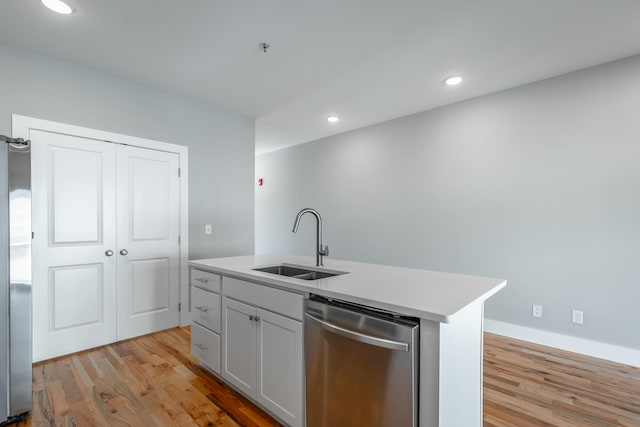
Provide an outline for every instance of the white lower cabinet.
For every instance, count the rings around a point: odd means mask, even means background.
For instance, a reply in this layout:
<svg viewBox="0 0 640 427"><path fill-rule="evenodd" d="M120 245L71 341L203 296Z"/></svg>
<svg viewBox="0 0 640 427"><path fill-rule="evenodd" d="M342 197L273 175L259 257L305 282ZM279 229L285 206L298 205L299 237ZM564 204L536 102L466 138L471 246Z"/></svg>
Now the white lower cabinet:
<svg viewBox="0 0 640 427"><path fill-rule="evenodd" d="M216 373L220 373L221 345L220 333L221 315L221 276L192 268L190 272L191 294L191 302L190 306L192 318L191 329L191 354L195 357L204 365Z"/></svg>
<svg viewBox="0 0 640 427"><path fill-rule="evenodd" d="M224 297L222 301L223 329L222 333L223 339L223 359L222 376L244 393L251 397L256 398L257 346L257 333L258 323L254 320L257 313L257 308Z"/></svg>
<svg viewBox="0 0 640 427"><path fill-rule="evenodd" d="M216 333L220 333L220 309L221 299L220 295L215 293L194 287L191 294L192 306L191 312L192 314L192 321L205 327Z"/></svg>
<svg viewBox="0 0 640 427"><path fill-rule="evenodd" d="M195 323L192 323L191 328L191 354L198 359L201 363L205 365L213 371L219 373L220 371L220 336L217 334Z"/></svg>
<svg viewBox="0 0 640 427"><path fill-rule="evenodd" d="M305 425L304 419L303 320L304 299L302 295L232 278L224 277L208 272L191 268L191 353L204 365L291 427L301 427Z"/></svg>
<svg viewBox="0 0 640 427"><path fill-rule="evenodd" d="M222 315L222 358L221 375L229 382L292 427L304 427L303 325L301 321L283 316L260 307L272 308L282 302L281 291L263 286L224 277L223 282ZM287 313L301 313L303 299L301 295L284 292L301 306L299 311L287 309ZM229 294L233 296L244 295L252 301L242 302L224 296ZM256 292L247 292L252 287L256 287Z"/></svg>
<svg viewBox="0 0 640 427"><path fill-rule="evenodd" d="M293 426L303 426L304 388L303 357L303 327L301 322L286 318L258 308L257 313L260 319L258 327L257 376L256 400Z"/></svg>

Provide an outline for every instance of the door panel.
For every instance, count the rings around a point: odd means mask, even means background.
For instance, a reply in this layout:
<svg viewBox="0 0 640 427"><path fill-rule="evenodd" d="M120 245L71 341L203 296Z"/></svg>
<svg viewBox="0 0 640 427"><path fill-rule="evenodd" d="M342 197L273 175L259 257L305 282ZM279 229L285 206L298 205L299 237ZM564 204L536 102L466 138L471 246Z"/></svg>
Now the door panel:
<svg viewBox="0 0 640 427"><path fill-rule="evenodd" d="M161 259L139 260L130 262L130 270L132 274L131 282L132 286L132 299L133 303L132 312L133 315L144 315L156 311L169 309L169 279L168 275L169 265L169 261L166 257Z"/></svg>
<svg viewBox="0 0 640 427"><path fill-rule="evenodd" d="M115 250L115 147L109 143L31 129L32 150L33 220L33 314L34 362L113 342L116 335L116 314L114 309L116 301L116 258L105 255L108 250Z"/></svg>
<svg viewBox="0 0 640 427"><path fill-rule="evenodd" d="M173 154L154 152L147 150L135 149L136 153L147 155L147 159L130 154L128 160L130 215L131 220L130 225L131 241L160 240L169 240L172 226L171 222L173 215L171 202L172 197L171 184L177 183L177 156ZM133 149L124 149L129 152ZM122 168L119 172L124 172Z"/></svg>
<svg viewBox="0 0 640 427"><path fill-rule="evenodd" d="M223 322L223 364L222 375L239 389L251 397L255 397L257 349L256 333L257 323L252 319L256 314L256 308L227 298L222 298Z"/></svg>
<svg viewBox="0 0 640 427"><path fill-rule="evenodd" d="M50 326L53 331L99 323L103 321L104 302L103 295L102 264L87 264L82 266L68 266L52 268L50 272L50 299L51 321Z"/></svg>
<svg viewBox="0 0 640 427"><path fill-rule="evenodd" d="M102 241L103 219L101 214L102 208L102 172L103 154L99 152L59 146L49 146L48 151L51 199L52 206L49 211L50 237L50 245L67 245L98 244Z"/></svg>
<svg viewBox="0 0 640 427"><path fill-rule="evenodd" d="M179 325L179 183L177 154L119 145L116 149L117 164L118 250L117 256L118 262L118 339L124 339L173 327Z"/></svg>

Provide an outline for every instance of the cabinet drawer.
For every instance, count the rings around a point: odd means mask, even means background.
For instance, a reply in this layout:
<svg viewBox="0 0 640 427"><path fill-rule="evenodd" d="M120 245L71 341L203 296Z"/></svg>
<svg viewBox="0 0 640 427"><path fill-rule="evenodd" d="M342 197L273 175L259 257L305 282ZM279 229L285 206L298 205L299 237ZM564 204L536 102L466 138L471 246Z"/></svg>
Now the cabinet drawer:
<svg viewBox="0 0 640 427"><path fill-rule="evenodd" d="M191 328L191 354L202 363L218 374L220 371L220 336L199 325L192 323Z"/></svg>
<svg viewBox="0 0 640 427"><path fill-rule="evenodd" d="M215 332L220 333L221 311L220 309L221 303L220 295L212 292L206 291L196 287L192 287L191 302L191 308L192 320L203 326L210 329Z"/></svg>
<svg viewBox="0 0 640 427"><path fill-rule="evenodd" d="M268 287L269 286L259 285L241 280L227 277L223 277L223 294L232 298L243 301L268 310L299 320L303 320L303 305L304 297L301 295Z"/></svg>
<svg viewBox="0 0 640 427"><path fill-rule="evenodd" d="M190 282L193 286L219 293L221 292L221 276L216 274L201 270L193 268L191 268L191 277Z"/></svg>

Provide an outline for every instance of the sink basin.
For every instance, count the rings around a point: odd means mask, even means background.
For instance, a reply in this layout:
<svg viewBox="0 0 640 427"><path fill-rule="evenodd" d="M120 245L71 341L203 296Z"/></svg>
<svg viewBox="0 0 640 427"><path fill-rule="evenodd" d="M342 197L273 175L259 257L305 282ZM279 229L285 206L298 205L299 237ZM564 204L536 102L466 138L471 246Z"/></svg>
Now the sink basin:
<svg viewBox="0 0 640 427"><path fill-rule="evenodd" d="M253 268L252 270L257 271L305 280L315 280L345 274L347 272L311 270L302 266L294 266L282 264L273 266Z"/></svg>

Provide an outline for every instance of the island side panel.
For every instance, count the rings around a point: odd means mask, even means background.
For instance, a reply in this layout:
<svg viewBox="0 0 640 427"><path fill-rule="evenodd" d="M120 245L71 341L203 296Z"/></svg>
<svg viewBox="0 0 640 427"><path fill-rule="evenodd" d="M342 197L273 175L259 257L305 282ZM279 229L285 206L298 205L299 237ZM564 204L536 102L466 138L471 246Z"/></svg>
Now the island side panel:
<svg viewBox="0 0 640 427"><path fill-rule="evenodd" d="M472 304L455 314L450 323L440 323L439 416L440 427L449 426L482 427L483 347L483 314L484 302L480 301Z"/></svg>
<svg viewBox="0 0 640 427"><path fill-rule="evenodd" d="M440 355L440 323L428 320L422 319L420 320L419 389L419 427L439 427L439 381L440 363L439 359Z"/></svg>

